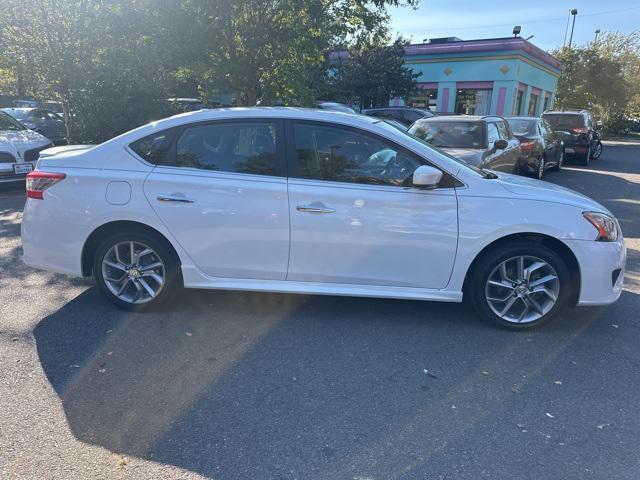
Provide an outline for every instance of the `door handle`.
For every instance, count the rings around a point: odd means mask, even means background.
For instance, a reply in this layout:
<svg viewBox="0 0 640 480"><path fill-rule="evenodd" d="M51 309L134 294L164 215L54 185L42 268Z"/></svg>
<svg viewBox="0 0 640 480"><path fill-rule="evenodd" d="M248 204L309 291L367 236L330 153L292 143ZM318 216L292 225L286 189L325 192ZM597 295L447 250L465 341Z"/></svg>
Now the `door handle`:
<svg viewBox="0 0 640 480"><path fill-rule="evenodd" d="M311 213L335 213L335 210L329 208L317 206L311 206L299 205L296 207L297 211Z"/></svg>
<svg viewBox="0 0 640 480"><path fill-rule="evenodd" d="M158 197L157 195L157 200L163 202L167 202L188 203L194 203L194 200L184 197L180 196L166 195L159 195Z"/></svg>

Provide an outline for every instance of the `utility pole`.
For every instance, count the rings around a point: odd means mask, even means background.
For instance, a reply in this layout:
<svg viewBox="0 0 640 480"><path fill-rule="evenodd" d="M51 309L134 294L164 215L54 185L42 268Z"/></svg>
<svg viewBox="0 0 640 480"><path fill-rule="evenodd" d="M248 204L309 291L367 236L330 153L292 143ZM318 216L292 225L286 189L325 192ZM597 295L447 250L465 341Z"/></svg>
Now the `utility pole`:
<svg viewBox="0 0 640 480"><path fill-rule="evenodd" d="M572 41L574 30L576 17L578 13L578 10L574 8L574 9L571 10L570 13L573 17L573 21L572 24L570 37L568 46L571 48Z"/></svg>

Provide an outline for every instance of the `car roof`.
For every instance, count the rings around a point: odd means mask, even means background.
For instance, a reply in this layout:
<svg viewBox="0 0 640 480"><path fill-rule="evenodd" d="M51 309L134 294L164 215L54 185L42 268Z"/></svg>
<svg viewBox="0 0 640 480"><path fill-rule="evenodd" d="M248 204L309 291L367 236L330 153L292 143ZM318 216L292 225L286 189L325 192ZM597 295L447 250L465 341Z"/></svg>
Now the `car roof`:
<svg viewBox="0 0 640 480"><path fill-rule="evenodd" d="M525 120L534 121L538 121L541 119L538 117L518 116L508 116L503 118L509 120L511 119L516 120Z"/></svg>
<svg viewBox="0 0 640 480"><path fill-rule="evenodd" d="M419 122L440 123L448 122L457 123L464 122L468 123L479 122L490 120L504 120L504 118L499 116L462 115L452 116L436 116L429 118L422 119L418 120Z"/></svg>
<svg viewBox="0 0 640 480"><path fill-rule="evenodd" d="M548 114L559 114L576 115L580 115L584 113L588 113L588 111L583 109L584 110L550 110L543 112L543 115Z"/></svg>
<svg viewBox="0 0 640 480"><path fill-rule="evenodd" d="M376 107L371 108L363 109L364 112L376 111L393 110L410 110L424 112L428 112L433 113L432 111L424 108L413 107L411 106L403 105L401 106Z"/></svg>
<svg viewBox="0 0 640 480"><path fill-rule="evenodd" d="M338 124L342 124L365 128L370 127L382 121L381 119L356 113L350 113L332 110L326 110L314 108L290 107L231 107L227 108L203 109L182 113L156 121L127 132L106 142L117 141L128 141L132 138L145 136L166 129L193 123L221 120L232 120L245 118L260 119L290 119L314 121L324 121Z"/></svg>
<svg viewBox="0 0 640 480"><path fill-rule="evenodd" d="M39 109L40 108L32 107L14 107L10 108L3 108L2 110L8 113L11 112L16 112L20 113L20 112L24 113Z"/></svg>

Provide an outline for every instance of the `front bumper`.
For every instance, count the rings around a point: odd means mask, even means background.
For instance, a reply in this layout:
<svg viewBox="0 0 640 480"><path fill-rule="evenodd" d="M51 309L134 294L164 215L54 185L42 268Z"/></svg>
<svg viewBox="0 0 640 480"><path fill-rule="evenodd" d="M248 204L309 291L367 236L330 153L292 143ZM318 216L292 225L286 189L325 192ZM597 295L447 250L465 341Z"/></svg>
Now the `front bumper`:
<svg viewBox="0 0 640 480"><path fill-rule="evenodd" d="M580 269L580 292L578 300L578 306L585 306L606 305L614 302L621 296L626 260L626 247L621 236L616 242L603 242L588 240L563 240L576 256Z"/></svg>

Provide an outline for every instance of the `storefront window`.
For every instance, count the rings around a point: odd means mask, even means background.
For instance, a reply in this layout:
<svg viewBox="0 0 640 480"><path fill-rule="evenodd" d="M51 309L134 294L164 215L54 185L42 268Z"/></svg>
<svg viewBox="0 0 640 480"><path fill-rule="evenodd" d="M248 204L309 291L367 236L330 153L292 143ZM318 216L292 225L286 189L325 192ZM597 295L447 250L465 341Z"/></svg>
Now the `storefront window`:
<svg viewBox="0 0 640 480"><path fill-rule="evenodd" d="M432 111L436 111L437 107L438 89L420 89L417 94L409 98L407 104L413 107L420 108L428 109Z"/></svg>
<svg viewBox="0 0 640 480"><path fill-rule="evenodd" d="M538 95L531 93L530 98L530 100L528 112L528 116L532 117L536 116L537 102L538 104L539 95Z"/></svg>
<svg viewBox="0 0 640 480"><path fill-rule="evenodd" d="M550 97L549 95L545 95L543 107L543 112L549 109Z"/></svg>
<svg viewBox="0 0 640 480"><path fill-rule="evenodd" d="M518 90L516 97L516 101L514 115L520 115L522 108L524 93L522 90Z"/></svg>
<svg viewBox="0 0 640 480"><path fill-rule="evenodd" d="M463 89L461 90L457 90L456 100L455 113L459 114L476 115L488 115L490 110L491 98L491 90L477 89Z"/></svg>

